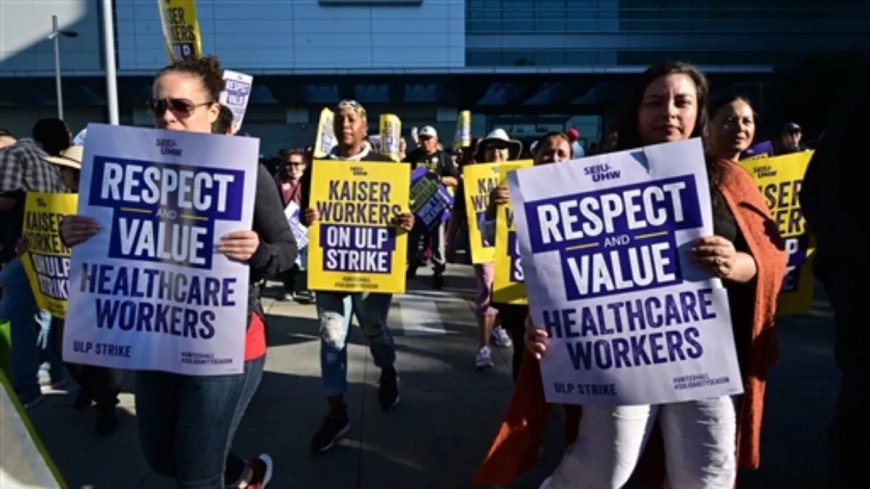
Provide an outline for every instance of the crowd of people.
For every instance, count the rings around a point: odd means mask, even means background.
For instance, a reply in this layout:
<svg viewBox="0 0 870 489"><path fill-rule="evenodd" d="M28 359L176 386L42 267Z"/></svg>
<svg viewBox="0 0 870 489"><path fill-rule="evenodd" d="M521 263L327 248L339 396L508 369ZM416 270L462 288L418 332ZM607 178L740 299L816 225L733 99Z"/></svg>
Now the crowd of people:
<svg viewBox="0 0 870 489"><path fill-rule="evenodd" d="M566 450L561 463L541 487L550 489L623 487L636 472L654 487L732 488L739 467L757 468L767 371L777 360L774 316L785 265L785 252L763 197L747 173L736 164L756 142L757 115L749 99L734 95L711 102L709 82L701 71L687 63L667 62L652 66L638 78L614 126L590 153L616 151L703 137L713 219L713 234L695 242L690 252L697 265L722 280L728 291L733 333L744 386L744 394L661 405L566 406ZM327 414L309 442L312 453L326 452L352 428L344 396L347 389L347 336L354 316L367 340L380 375L377 400L383 410L395 409L400 400L396 349L388 322L391 294L310 290L305 279L308 249L298 248L284 213L289 205L297 206L302 224L310 226L321 218L310 196L313 148L282 150L277 165L257 168L253 226L222 236L217 251L251 269L242 375L201 376L152 371L127 372L136 376L136 414L142 451L151 468L185 488L261 488L271 480L274 466L267 453L245 459L231 451L235 432L262 376L267 347L261 285L267 277L282 282L279 298L315 304L319 321L321 374ZM31 140L0 130L0 204L3 224L0 252L3 305L0 315L12 323L12 382L21 404L30 409L42 401L39 374L55 386L68 381L66 372L81 387L74 408L96 407L96 431L107 435L115 429L122 372L116 369L66 364L59 359L63 322L37 307L20 260L23 205L26 192L77 192L83 152L62 120L45 118L35 124ZM863 107L846 107L821 141L801 196L808 222L818 236L818 275L829 291L837 317L837 362L844 375L833 440L839 487L856 487L869 438L848 427L866 427L868 335L858 320L859 283L847 269L866 269L867 258L858 245L867 231L832 224L829 212L845 215L863 188L833 169L856 162ZM432 262L432 288L445 288L445 269L452 263L469 263L469 235L462 170L467 165L531 158L534 165L556 164L585 156L577 130L547 133L526 147L499 127L469 145L449 152L432 125L411 134L417 147L401 157L412 169L423 168L456 197L446 224L425 230L409 211L394 216L394 226L409 236L406 277L413 280L424 261ZM534 465L549 407L544 401L538 362L548 352L546 332L530 323L527 307L493 302L494 263L473 264L477 288L475 301L479 340L473 364L480 370L493 367L491 346L513 348L512 370L516 385L508 412L477 474L477 483L503 486ZM217 102L225 84L217 58L173 62L155 75L150 109L157 129L226 135L231 133L232 113ZM325 159L400 164L378 152L369 138L367 110L355 100L342 100L333 108L336 145ZM96 219L72 214L63 218L59 230L62 243L72 248L102 231ZM493 243L497 206L511 201L508 187L493 188L481 227L486 243ZM775 154L804 150L801 127L787 122L771 143Z"/></svg>

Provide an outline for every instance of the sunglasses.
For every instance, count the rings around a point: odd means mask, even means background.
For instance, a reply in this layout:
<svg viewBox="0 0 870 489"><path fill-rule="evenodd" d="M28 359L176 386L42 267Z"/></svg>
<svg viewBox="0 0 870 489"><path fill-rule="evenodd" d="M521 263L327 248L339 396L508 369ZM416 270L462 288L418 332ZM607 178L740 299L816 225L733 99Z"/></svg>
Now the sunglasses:
<svg viewBox="0 0 870 489"><path fill-rule="evenodd" d="M156 117L161 117L165 114L167 110L171 111L174 115L180 118L187 118L191 116L198 107L210 105L213 103L212 101L196 104L189 100L183 99L167 98L169 99L155 99L151 100L146 103L147 107L153 112Z"/></svg>

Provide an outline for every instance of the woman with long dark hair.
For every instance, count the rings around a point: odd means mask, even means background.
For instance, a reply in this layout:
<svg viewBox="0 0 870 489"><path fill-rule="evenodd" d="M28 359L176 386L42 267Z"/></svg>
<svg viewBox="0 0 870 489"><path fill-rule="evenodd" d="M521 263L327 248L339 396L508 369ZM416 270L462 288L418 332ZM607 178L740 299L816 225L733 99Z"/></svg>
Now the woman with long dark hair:
<svg viewBox="0 0 870 489"><path fill-rule="evenodd" d="M757 468L764 386L767 368L777 359L772 320L786 261L776 229L758 190L746 171L713 157L707 160L715 235L699 239L692 248L692 256L699 265L732 286L744 290L748 314L739 313L732 318L738 353L743 352L741 364L745 394L736 398L727 396L661 405L589 406L566 406L566 434L570 445L556 471L541 487L550 489L623 488L637 468L656 486L665 479L673 488L733 488L738 465ZM682 140L706 135L708 83L703 74L690 64L665 61L646 70L631 94L617 124L619 150ZM527 326L526 343L530 356L524 361L509 413L478 475L478 482L501 486L532 465L547 414L538 366L534 360L547 353L546 331Z"/></svg>

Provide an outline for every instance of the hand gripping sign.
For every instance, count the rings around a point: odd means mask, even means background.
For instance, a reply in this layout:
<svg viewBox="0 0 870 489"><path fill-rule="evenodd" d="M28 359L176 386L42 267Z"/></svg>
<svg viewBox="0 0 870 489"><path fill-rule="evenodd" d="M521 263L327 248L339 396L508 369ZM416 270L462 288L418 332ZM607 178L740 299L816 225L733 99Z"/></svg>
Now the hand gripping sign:
<svg viewBox="0 0 870 489"><path fill-rule="evenodd" d="M248 299L249 266L229 259L214 248L221 237L231 232L251 230L260 140L253 138L234 138L193 133L91 124L88 129L77 214L96 218L101 232L73 248L70 273L70 294L64 341L64 360L76 363L140 370L159 370L192 375L214 375L242 373Z"/></svg>
<svg viewBox="0 0 870 489"><path fill-rule="evenodd" d="M742 384L736 356L726 292L719 281L694 265L688 252L695 239L712 234L712 216L701 140L697 139L515 171L508 178L533 323L549 332L548 352L540 363L548 402L614 405L667 403L741 393Z"/></svg>

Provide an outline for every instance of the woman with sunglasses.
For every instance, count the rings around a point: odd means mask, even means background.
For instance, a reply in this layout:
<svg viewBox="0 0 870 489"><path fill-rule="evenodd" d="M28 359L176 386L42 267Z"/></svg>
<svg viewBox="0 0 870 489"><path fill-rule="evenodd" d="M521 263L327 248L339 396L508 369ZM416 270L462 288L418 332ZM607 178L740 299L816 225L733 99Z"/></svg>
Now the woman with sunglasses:
<svg viewBox="0 0 870 489"><path fill-rule="evenodd" d="M208 376L183 375L158 371L138 371L136 386L136 412L142 449L151 469L164 476L174 478L179 488L261 488L272 478L272 461L266 454L246 462L228 451L243 414L261 379L266 353L265 326L256 283L266 276L276 274L291 267L296 257L296 246L272 179L266 169L260 164L257 174L253 229L233 232L221 238L217 250L232 260L247 264L250 268L250 277L244 373L234 375ZM210 133L219 115L218 97L224 88L221 66L215 57L175 62L158 72L153 85L154 99L150 103L157 129ZM101 231L95 220L83 216L69 216L62 221L61 234L65 243L73 247Z"/></svg>
<svg viewBox="0 0 870 489"><path fill-rule="evenodd" d="M656 405L577 406L565 406L565 431L570 445L554 473L542 484L541 489L623 488L637 469L651 487L665 486L675 488L733 489L738 467L758 468L760 431L766 373L777 357L773 324L777 298L785 267L785 258L776 229L760 193L748 174L737 166L716 158L708 158L706 165L711 194L714 236L700 238L690 250L697 263L732 288L748 290L748 314L731 315L738 352L747 352L740 362L745 394L733 398L728 396ZM687 139L706 134L708 82L702 73L689 64L667 61L650 67L641 77L619 119L618 151ZM509 412L477 476L478 484L505 485L520 472L532 468L547 416L538 361L547 351L547 333L527 323L526 346L529 353L523 362Z"/></svg>

